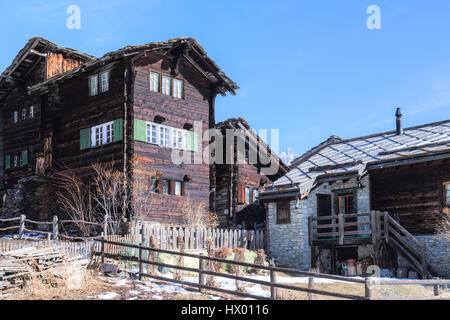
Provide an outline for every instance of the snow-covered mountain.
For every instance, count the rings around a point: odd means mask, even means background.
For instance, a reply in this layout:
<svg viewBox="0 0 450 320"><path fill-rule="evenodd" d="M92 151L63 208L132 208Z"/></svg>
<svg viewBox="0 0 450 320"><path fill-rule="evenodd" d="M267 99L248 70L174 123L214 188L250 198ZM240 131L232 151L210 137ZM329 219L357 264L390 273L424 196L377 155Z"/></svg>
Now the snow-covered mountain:
<svg viewBox="0 0 450 320"><path fill-rule="evenodd" d="M290 165L292 162L294 160L300 156L300 155L296 153L289 147L288 147L286 151L282 152L279 157L287 164Z"/></svg>

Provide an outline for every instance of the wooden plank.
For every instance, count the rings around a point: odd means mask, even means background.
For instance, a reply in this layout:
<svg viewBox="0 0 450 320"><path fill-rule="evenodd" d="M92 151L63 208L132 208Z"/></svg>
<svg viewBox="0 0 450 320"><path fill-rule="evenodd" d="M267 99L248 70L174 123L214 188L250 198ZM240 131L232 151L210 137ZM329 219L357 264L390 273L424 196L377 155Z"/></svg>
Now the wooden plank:
<svg viewBox="0 0 450 320"><path fill-rule="evenodd" d="M387 212L385 212L383 213L384 217L384 235L386 243L389 243L389 239L390 237L389 232L390 234L389 225L389 213Z"/></svg>
<svg viewBox="0 0 450 320"><path fill-rule="evenodd" d="M338 229L339 237L339 244L342 245L344 244L344 218L343 214L339 214L338 217L338 221L339 225Z"/></svg>

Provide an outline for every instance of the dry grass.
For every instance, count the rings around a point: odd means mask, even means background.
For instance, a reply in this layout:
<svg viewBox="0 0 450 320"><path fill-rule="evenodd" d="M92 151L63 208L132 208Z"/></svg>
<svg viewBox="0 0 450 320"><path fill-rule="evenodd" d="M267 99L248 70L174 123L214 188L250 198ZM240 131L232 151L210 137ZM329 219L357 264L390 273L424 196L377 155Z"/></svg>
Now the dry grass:
<svg viewBox="0 0 450 320"><path fill-rule="evenodd" d="M372 298L397 299L413 298L420 299L433 298L434 294L433 286L405 285L372 285ZM317 290L358 296L363 297L365 296L365 288L363 284L338 282L337 282L333 283L315 283L313 288ZM308 300L308 293L304 292L282 289L278 289L278 298L281 300ZM314 300L344 300L346 299L323 295L313 295ZM300 284L289 284L297 287L308 288L308 283L302 283ZM441 297L450 298L450 293L440 290ZM279 277L289 277L289 276L280 272ZM267 290L271 289L267 287L262 287Z"/></svg>
<svg viewBox="0 0 450 320"><path fill-rule="evenodd" d="M100 280L94 271L86 269L85 267L75 263L65 262L57 266L41 272L37 271L36 266L29 266L30 277L26 280L23 288L3 297L4 300L82 300L88 295L93 295L98 294L106 290L111 289L112 285Z"/></svg>

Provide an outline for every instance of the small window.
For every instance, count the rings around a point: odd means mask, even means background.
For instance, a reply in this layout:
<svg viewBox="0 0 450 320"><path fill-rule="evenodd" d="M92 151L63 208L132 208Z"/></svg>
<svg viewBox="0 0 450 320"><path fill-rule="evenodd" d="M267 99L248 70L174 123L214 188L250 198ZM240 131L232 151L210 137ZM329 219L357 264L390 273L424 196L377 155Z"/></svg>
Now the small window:
<svg viewBox="0 0 450 320"><path fill-rule="evenodd" d="M178 181L176 181L175 184L175 195L181 196L182 190L182 182Z"/></svg>
<svg viewBox="0 0 450 320"><path fill-rule="evenodd" d="M281 203L277 203L277 213L276 211L277 219L277 224L289 224L290 222L290 203L288 202L279 202Z"/></svg>
<svg viewBox="0 0 450 320"><path fill-rule="evenodd" d="M114 122L110 122L96 126L92 128L92 137L91 141L92 143L92 147L94 147L112 143L114 139Z"/></svg>
<svg viewBox="0 0 450 320"><path fill-rule="evenodd" d="M251 202L251 189L250 187L246 187L245 190L245 202L246 204L250 204Z"/></svg>
<svg viewBox="0 0 450 320"><path fill-rule="evenodd" d="M150 192L152 193L156 193L157 191L157 182L156 178L152 177L150 180Z"/></svg>
<svg viewBox="0 0 450 320"><path fill-rule="evenodd" d="M147 122L146 127L147 128L146 135L147 143L158 144L157 126L156 124L148 123Z"/></svg>
<svg viewBox="0 0 450 320"><path fill-rule="evenodd" d="M170 95L171 93L171 78L167 76L163 76L162 79L162 93L166 95Z"/></svg>
<svg viewBox="0 0 450 320"><path fill-rule="evenodd" d="M32 119L34 118L34 106L30 106L29 111L29 118Z"/></svg>
<svg viewBox="0 0 450 320"><path fill-rule="evenodd" d="M109 91L109 72L104 72L100 74L101 86L101 92L103 93Z"/></svg>
<svg viewBox="0 0 450 320"><path fill-rule="evenodd" d="M14 111L13 115L13 119L14 123L18 123L18 111Z"/></svg>
<svg viewBox="0 0 450 320"><path fill-rule="evenodd" d="M178 149L184 150L185 149L186 135L184 131L182 130L177 129L173 129L173 148Z"/></svg>
<svg viewBox="0 0 450 320"><path fill-rule="evenodd" d="M170 186L170 181L168 180L163 180L163 194L169 194Z"/></svg>
<svg viewBox="0 0 450 320"><path fill-rule="evenodd" d="M445 182L444 185L444 202L445 206L450 206L450 182Z"/></svg>
<svg viewBox="0 0 450 320"><path fill-rule="evenodd" d="M22 111L22 120L26 120L27 111L26 108L23 108Z"/></svg>
<svg viewBox="0 0 450 320"><path fill-rule="evenodd" d="M158 73L154 72L150 72L150 90L154 92L159 92L160 75Z"/></svg>
<svg viewBox="0 0 450 320"><path fill-rule="evenodd" d="M94 75L89 78L90 88L90 95L92 96L96 96L98 93L98 75Z"/></svg>
<svg viewBox="0 0 450 320"><path fill-rule="evenodd" d="M20 157L21 159L20 154L15 154L13 158L13 167L15 168L19 167L20 159Z"/></svg>
<svg viewBox="0 0 450 320"><path fill-rule="evenodd" d="M175 97L181 99L183 98L183 82L185 81L177 79L173 79L173 97Z"/></svg>
<svg viewBox="0 0 450 320"><path fill-rule="evenodd" d="M341 214L350 214L354 213L353 202L354 197L352 193L351 195L344 195L338 196L338 213Z"/></svg>
<svg viewBox="0 0 450 320"><path fill-rule="evenodd" d="M166 127L160 126L160 144L161 146L170 147L171 145L171 132L170 128Z"/></svg>
<svg viewBox="0 0 450 320"><path fill-rule="evenodd" d="M259 191L258 189L254 189L253 192L253 202L256 202L258 199L259 195Z"/></svg>

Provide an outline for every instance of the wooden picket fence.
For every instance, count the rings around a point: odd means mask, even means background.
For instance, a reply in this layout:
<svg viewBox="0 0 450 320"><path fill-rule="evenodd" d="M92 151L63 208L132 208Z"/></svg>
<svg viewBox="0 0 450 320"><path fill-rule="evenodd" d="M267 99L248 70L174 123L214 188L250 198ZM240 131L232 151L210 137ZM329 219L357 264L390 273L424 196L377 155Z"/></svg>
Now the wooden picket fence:
<svg viewBox="0 0 450 320"><path fill-rule="evenodd" d="M213 248L227 247L231 249L238 248L242 248L253 251L261 249L265 249L265 238L264 231L260 230L223 229L199 228L188 228L180 226L169 226L157 225L147 222L140 222L132 225L130 234L132 238L138 241L143 241L143 239L148 239L153 235L155 239L156 247L163 249L172 249L176 250L180 248L180 244L176 241L179 235L183 235L184 239L184 244L186 249L207 249L207 240L211 239L213 243Z"/></svg>
<svg viewBox="0 0 450 320"><path fill-rule="evenodd" d="M41 241L9 239L0 239L0 254L6 252L24 248L33 247L38 249L51 247L55 247L60 250L65 257L69 259L73 258L90 259L93 248L96 244L93 240L80 242L64 241L43 240Z"/></svg>

